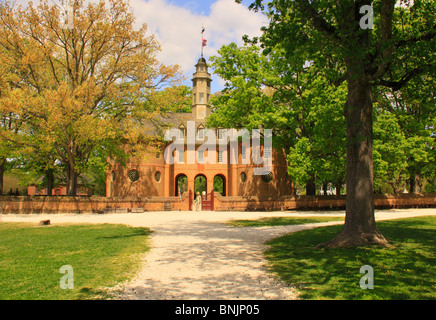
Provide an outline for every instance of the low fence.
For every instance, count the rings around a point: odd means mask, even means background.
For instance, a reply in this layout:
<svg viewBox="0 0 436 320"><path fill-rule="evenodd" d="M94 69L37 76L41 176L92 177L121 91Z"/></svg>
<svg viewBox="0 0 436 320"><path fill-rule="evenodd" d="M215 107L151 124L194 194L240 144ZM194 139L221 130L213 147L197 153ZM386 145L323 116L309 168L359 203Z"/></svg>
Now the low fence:
<svg viewBox="0 0 436 320"><path fill-rule="evenodd" d="M284 211L291 210L345 210L346 204L346 196L284 196L277 199L260 199L256 197L226 197L216 194L215 201L215 211L265 211L280 210ZM429 194L397 194L393 195L383 194L374 194L374 205L376 209L397 208L419 208L436 207L436 192Z"/></svg>
<svg viewBox="0 0 436 320"><path fill-rule="evenodd" d="M122 213L133 212L140 213L146 211L176 211L180 210L184 211L188 210L188 197L184 194L181 203L179 197L164 197L142 198L110 198L94 196L87 197L83 196L79 197L61 196L0 196L0 212L4 214L13 213L21 213L25 214L40 213Z"/></svg>
<svg viewBox="0 0 436 320"><path fill-rule="evenodd" d="M46 196L0 196L0 212L4 214L13 213L116 213L155 211L189 211L189 199L187 191L181 198L177 197L126 198L86 197ZM255 197L224 197L215 192L214 201L214 211L270 211L279 210L283 211L290 210L320 210L345 209L346 196L286 196L275 199L262 199ZM418 194L375 195L374 203L376 208L415 208L436 207L436 193L430 194Z"/></svg>

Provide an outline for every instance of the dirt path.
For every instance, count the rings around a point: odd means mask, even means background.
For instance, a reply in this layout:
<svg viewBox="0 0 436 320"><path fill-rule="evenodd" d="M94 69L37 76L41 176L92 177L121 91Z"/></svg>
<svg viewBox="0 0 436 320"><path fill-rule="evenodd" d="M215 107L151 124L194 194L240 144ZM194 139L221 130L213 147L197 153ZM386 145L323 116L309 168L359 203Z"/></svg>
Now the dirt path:
<svg viewBox="0 0 436 320"><path fill-rule="evenodd" d="M237 228L228 226L222 222L234 219L254 219L271 216L306 216L321 215L344 216L343 212L335 212L322 213L316 212L295 213L274 212L262 213L220 212L157 212L141 214L75 215L2 215L3 221L38 221L49 218L53 224L68 222L105 223L123 223L128 225L150 227L154 232L151 238L151 250L145 255L141 270L131 281L121 284L112 290L118 299L290 299L296 299L296 291L270 275L266 270L262 252L267 248L263 243L269 239L288 233L323 225L339 224L344 222L337 222L277 227L247 228ZM436 209L409 209L376 211L376 219L380 220L423 215L436 215Z"/></svg>

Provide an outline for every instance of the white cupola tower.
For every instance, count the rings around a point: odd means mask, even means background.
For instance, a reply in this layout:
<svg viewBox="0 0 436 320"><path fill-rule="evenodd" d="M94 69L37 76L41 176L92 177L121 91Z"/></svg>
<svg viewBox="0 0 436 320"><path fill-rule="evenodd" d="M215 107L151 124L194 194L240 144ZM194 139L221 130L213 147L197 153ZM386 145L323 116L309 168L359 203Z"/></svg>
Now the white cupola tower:
<svg viewBox="0 0 436 320"><path fill-rule="evenodd" d="M211 88L211 76L208 72L208 67L205 59L201 57L195 66L197 71L193 74L192 83L193 81L192 98L192 112L195 119L200 121L205 120L206 117L210 115L210 108L209 104Z"/></svg>

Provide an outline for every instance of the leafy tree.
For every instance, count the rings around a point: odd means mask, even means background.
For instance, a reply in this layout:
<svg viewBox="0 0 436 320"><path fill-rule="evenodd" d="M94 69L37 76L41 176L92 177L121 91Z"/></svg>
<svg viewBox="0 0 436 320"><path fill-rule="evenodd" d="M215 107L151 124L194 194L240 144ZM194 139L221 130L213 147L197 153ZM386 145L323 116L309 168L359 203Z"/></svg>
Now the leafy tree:
<svg viewBox="0 0 436 320"><path fill-rule="evenodd" d="M344 163L345 157L344 118L340 108L345 100L345 85L337 89L327 81L311 66L307 65L294 72L286 60L282 58L283 52L278 45L266 55L261 54L261 49L254 42L240 47L232 43L218 50L219 55L211 58L214 71L226 81L225 90L211 100L215 112L208 117L208 125L213 127L256 128L260 126L273 129L273 143L276 148L283 148L288 155L290 175L296 184L306 186L306 194L315 194L315 183L331 182L336 185L342 185L345 177Z"/></svg>
<svg viewBox="0 0 436 320"><path fill-rule="evenodd" d="M148 36L145 24L138 30L133 30L134 16L127 0L113 0L84 4L83 0L67 2L73 14L73 20L66 25L60 17L60 12L58 6L50 6L46 0L36 7L30 2L26 10L8 3L0 4L0 49L4 55L8 64L12 66L15 77L8 80L14 97L20 106L18 110L20 117L28 117L29 127L37 127L40 138L48 148L54 148L59 159L66 164L68 195L75 195L79 173L85 172L89 158L97 146L106 145L108 151L116 151L118 145L131 139L148 141L140 125L146 120L140 117L152 118L161 111L155 109L151 112L143 107L143 103L147 96L156 92L177 75L178 66L163 66L156 58L159 46L154 36Z"/></svg>
<svg viewBox="0 0 436 320"><path fill-rule="evenodd" d="M19 131L22 126L23 120L13 107L9 106L5 106L1 103L2 101L11 99L11 89L8 83L14 76L10 68L6 63L2 51L0 51L0 138L1 137L6 134L8 135L15 134ZM12 159L17 153L18 147L6 139L0 139L0 195L4 194L3 185L3 180L4 174L11 163L8 163L8 159Z"/></svg>
<svg viewBox="0 0 436 320"><path fill-rule="evenodd" d="M407 143L405 135L400 126L394 114L384 111L376 111L374 119L374 148L373 153L374 159L374 191L382 193L396 193L404 190L405 183L408 177L407 165Z"/></svg>
<svg viewBox="0 0 436 320"><path fill-rule="evenodd" d="M404 87L397 91L387 88L381 92L381 97L379 105L380 108L392 114L395 118L404 135L404 140L397 148L403 148L405 153L407 165L408 177L408 186L409 192L421 193L424 180L426 180L431 192L431 184L434 179L434 173L436 169L435 156L436 152L435 145L436 140L435 137L436 105L435 101L436 97L436 80L433 74L425 74L410 80Z"/></svg>
<svg viewBox="0 0 436 320"><path fill-rule="evenodd" d="M327 247L350 247L374 244L386 246L388 242L376 227L374 216L373 185L373 115L374 91L376 87L383 86L398 90L405 86L410 80L422 74L434 72L435 64L435 2L430 0L414 1L413 4L401 2L402 6L396 6L397 0L362 1L342 0L344 1L274 0L267 3L267 11L270 21L269 26L265 27L261 42L267 53L279 43L284 47L286 59L295 65L297 70L309 60L320 70L327 70L324 74L333 83L347 82L347 100L343 109L346 121L347 145L347 185L346 217L343 230L337 237L323 245ZM261 0L256 0L250 7L255 10L266 9ZM362 9L368 10L373 8L373 15L361 13ZM373 16L373 25L369 23Z"/></svg>

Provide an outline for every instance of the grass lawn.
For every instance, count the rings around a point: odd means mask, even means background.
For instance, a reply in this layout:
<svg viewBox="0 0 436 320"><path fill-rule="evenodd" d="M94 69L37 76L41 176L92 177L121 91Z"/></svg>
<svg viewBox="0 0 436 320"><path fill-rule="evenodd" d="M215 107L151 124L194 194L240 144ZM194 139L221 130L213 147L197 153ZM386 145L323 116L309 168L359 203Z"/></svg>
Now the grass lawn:
<svg viewBox="0 0 436 320"><path fill-rule="evenodd" d="M334 217L328 216L324 217L316 216L308 216L306 217L275 217L263 218L255 220L233 220L228 222L228 225L239 227L255 227L272 226L291 225L295 225L311 223L318 223L332 221L344 221L344 217Z"/></svg>
<svg viewBox="0 0 436 320"><path fill-rule="evenodd" d="M300 298L307 299L436 299L436 217L431 216L377 222L378 229L391 241L392 247L388 248L373 247L349 249L317 249L313 246L331 239L340 232L342 226L321 227L294 233L266 242L271 248L264 252L268 260L270 270L288 283L295 286L301 293ZM360 280L365 274L359 272L362 265L368 265L372 267L374 272L374 289L361 289Z"/></svg>
<svg viewBox="0 0 436 320"><path fill-rule="evenodd" d="M88 299L104 294L102 287L109 287L129 278L139 265L141 255L148 250L148 237L151 232L148 228L135 228L123 225L103 224L65 224L53 226L41 226L29 223L0 223L0 300L11 299L15 300L60 299ZM60 289L61 278L69 274L60 273L60 268L65 265L73 267L74 277L74 289Z"/></svg>

